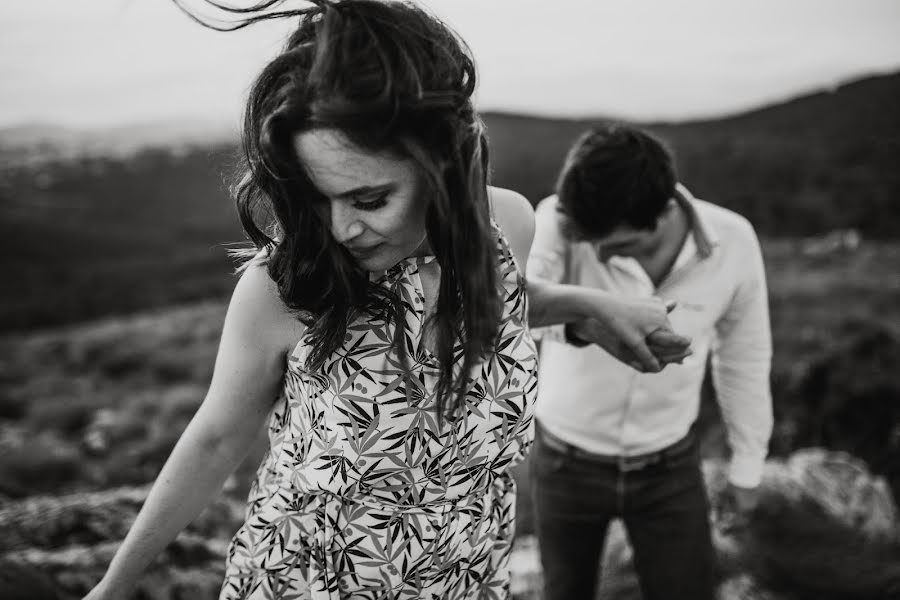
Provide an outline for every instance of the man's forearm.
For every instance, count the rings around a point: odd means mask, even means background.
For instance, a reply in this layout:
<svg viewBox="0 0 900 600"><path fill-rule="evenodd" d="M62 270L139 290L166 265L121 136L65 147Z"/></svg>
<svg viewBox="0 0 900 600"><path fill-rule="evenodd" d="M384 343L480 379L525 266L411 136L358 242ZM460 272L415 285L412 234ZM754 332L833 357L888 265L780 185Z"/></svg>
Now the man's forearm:
<svg viewBox="0 0 900 600"><path fill-rule="evenodd" d="M727 435L732 454L729 471L729 480L738 486L754 488L760 481L773 427L773 414L769 381L768 359L763 355L752 361L750 356L741 361L728 361L717 355L713 361L713 380Z"/></svg>

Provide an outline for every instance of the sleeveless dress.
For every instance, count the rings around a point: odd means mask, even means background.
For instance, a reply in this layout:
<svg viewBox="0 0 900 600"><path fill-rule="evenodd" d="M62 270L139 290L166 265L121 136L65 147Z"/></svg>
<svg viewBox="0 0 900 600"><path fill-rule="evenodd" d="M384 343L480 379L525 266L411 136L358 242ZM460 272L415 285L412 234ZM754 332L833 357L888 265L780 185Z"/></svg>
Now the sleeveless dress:
<svg viewBox="0 0 900 600"><path fill-rule="evenodd" d="M315 600L438 599L502 599L510 597L508 561L514 532L516 486L508 471L530 449L537 376L536 348L527 328L526 287L502 233L495 226L499 259L498 290L504 305L495 347L471 373L469 393L458 417L439 426L433 406L438 375L438 362L422 343L425 303L418 265L435 257L405 259L376 279L379 284L392 288L403 301L406 314L403 333L410 376L404 378L404 366L392 346L394 324L365 313L349 324L344 344L315 373L304 369L309 347L302 338L289 359L282 392L268 422L270 446L251 489L246 519L229 546L220 600L251 599Z"/></svg>

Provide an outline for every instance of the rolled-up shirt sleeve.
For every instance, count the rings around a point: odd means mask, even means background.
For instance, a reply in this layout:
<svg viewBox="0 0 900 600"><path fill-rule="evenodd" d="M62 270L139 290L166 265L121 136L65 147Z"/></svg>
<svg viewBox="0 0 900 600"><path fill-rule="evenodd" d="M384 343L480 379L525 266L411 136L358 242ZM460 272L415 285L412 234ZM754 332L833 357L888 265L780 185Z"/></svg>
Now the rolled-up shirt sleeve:
<svg viewBox="0 0 900 600"><path fill-rule="evenodd" d="M746 251L742 256L741 264L734 265L743 274L728 309L716 324L716 337L712 359L712 375L732 454L728 476L731 483L743 487L755 487L760 483L773 425L770 375L772 348L766 279L762 255L756 235L748 223L745 242Z"/></svg>
<svg viewBox="0 0 900 600"><path fill-rule="evenodd" d="M529 282L565 283L566 265L566 241L563 235L561 225L561 216L557 209L558 202L556 196L551 196L539 202L535 210L535 233L528 259L526 277ZM561 342L566 341L564 325L548 326L531 328L531 335L538 340L551 340Z"/></svg>

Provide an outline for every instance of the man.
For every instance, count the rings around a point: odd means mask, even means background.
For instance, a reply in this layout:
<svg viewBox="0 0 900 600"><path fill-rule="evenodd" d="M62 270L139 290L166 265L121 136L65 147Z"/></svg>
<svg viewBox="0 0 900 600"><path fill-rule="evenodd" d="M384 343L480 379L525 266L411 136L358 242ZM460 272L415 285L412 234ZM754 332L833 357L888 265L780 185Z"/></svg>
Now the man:
<svg viewBox="0 0 900 600"><path fill-rule="evenodd" d="M713 382L732 450L727 497L734 518L753 509L773 422L769 384L771 345L765 276L759 245L752 226L740 215L694 198L676 179L672 156L658 140L637 128L615 125L585 133L570 151L558 182L557 194L542 201L537 208L535 241L528 262L529 278L601 288L627 296L658 296L676 304L669 316L674 331L691 338L693 355L656 373L640 372L614 358L593 343L603 337L596 322L575 322L554 330L535 331L542 338L536 440L532 456L532 481L547 600L594 599L600 560L609 521L621 517L633 547L635 564L644 599L706 600L714 597L713 559L708 506L694 429L707 359L711 355Z"/></svg>

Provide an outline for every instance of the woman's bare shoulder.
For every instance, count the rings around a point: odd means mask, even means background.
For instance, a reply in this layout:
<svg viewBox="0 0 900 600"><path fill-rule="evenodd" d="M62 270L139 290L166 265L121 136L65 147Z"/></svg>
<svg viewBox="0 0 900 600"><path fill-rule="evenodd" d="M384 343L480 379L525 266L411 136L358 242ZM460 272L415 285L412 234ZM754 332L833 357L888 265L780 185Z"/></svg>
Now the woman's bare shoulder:
<svg viewBox="0 0 900 600"><path fill-rule="evenodd" d="M258 255L245 264L231 299L226 320L231 320L244 334L247 339L255 341L255 345L275 352L284 353L291 351L304 332L306 327L299 321L296 313L286 306L279 293L278 286L269 274L267 262L263 256Z"/></svg>
<svg viewBox="0 0 900 600"><path fill-rule="evenodd" d="M535 228L534 211L531 205L524 196L514 191L502 188L489 187L488 190L493 216L508 242L519 266L520 270L524 273L534 234Z"/></svg>

